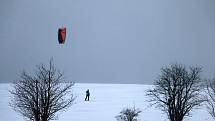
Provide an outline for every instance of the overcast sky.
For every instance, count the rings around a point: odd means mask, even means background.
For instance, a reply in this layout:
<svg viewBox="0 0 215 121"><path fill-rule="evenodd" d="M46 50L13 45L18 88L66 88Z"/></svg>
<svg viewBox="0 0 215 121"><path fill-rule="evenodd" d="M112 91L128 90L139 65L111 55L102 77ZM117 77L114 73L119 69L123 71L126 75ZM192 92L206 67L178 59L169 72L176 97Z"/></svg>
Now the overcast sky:
<svg viewBox="0 0 215 121"><path fill-rule="evenodd" d="M19 74L23 69L32 72L36 65L43 63L47 63L52 56L57 67L64 72L66 79L78 82L115 83L138 83L151 84L156 77L160 74L160 68L169 64L176 62L188 65L198 65L203 67L203 77L207 77L211 78L215 73L215 0L121 0L0 0L0 82L8 82L17 79ZM67 34L66 43L63 45L58 45L57 32L59 27L67 27Z"/></svg>

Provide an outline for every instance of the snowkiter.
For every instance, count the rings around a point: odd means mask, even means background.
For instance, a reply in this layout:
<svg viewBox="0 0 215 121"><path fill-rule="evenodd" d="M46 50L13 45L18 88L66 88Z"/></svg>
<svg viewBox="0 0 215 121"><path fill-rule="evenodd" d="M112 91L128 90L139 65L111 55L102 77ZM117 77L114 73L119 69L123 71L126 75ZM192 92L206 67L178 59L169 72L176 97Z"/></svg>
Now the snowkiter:
<svg viewBox="0 0 215 121"><path fill-rule="evenodd" d="M86 94L85 101L89 101L90 94L89 89L86 91Z"/></svg>

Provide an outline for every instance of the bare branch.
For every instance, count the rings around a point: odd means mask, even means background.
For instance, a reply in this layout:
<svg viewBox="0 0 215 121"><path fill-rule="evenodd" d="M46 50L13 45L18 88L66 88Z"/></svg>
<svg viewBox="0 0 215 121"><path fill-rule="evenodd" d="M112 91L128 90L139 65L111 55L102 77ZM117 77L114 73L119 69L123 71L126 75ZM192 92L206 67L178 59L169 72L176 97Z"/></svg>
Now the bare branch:
<svg viewBox="0 0 215 121"><path fill-rule="evenodd" d="M73 82L69 82L65 81L63 75L60 71L56 70L53 62L53 58L49 62L49 64L47 68L44 64L37 66L36 65L37 69L35 73L35 77L28 74L24 71L21 75L19 80L14 82L13 85L14 89L9 92L13 95L13 98L10 104L13 108L16 111L23 115L27 120L32 121L46 121L51 120L56 118L56 114L57 112L66 110L67 108L71 106L75 98L74 97L71 90L74 84Z"/></svg>
<svg viewBox="0 0 215 121"><path fill-rule="evenodd" d="M156 105L159 108L167 114L170 120L171 121L182 121L185 117L190 115L190 111L194 108L200 106L200 104L204 101L199 93L201 89L200 86L200 80L201 82L200 76L201 68L195 67L190 67L188 72L184 65L183 66L179 64L174 64L169 67L163 68L161 70L161 74L155 82L155 86L154 89L151 89L147 91L147 96L151 97L150 98L149 102Z"/></svg>

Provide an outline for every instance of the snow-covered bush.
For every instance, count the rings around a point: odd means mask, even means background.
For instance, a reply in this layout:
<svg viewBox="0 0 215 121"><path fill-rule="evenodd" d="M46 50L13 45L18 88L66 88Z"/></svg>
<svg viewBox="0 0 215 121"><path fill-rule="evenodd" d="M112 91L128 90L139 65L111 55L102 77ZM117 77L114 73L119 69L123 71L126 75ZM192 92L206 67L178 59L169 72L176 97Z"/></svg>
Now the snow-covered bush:
<svg viewBox="0 0 215 121"><path fill-rule="evenodd" d="M133 108L126 108L121 111L119 115L116 116L117 121L137 121L137 117L140 115L138 114L142 112L140 110L135 108L136 107L131 107Z"/></svg>

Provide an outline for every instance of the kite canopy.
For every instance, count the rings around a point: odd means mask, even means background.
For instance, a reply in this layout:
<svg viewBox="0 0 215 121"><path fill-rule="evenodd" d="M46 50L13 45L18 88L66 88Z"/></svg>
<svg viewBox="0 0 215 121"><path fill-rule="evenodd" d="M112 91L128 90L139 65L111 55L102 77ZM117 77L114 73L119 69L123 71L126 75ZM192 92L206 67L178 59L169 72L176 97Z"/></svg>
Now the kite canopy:
<svg viewBox="0 0 215 121"><path fill-rule="evenodd" d="M59 28L58 31L58 40L59 44L64 44L65 43L66 35L66 28Z"/></svg>

